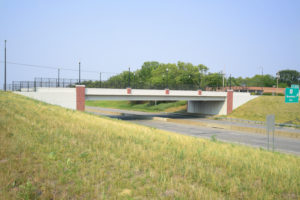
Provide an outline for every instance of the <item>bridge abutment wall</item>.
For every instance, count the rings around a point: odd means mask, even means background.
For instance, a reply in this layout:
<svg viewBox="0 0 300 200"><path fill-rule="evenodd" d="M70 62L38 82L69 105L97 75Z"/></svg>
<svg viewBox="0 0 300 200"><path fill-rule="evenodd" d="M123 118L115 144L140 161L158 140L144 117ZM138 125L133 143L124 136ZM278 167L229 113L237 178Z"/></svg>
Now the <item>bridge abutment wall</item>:
<svg viewBox="0 0 300 200"><path fill-rule="evenodd" d="M191 113L195 113L211 115L225 115L229 114L235 109L253 99L259 96L250 95L250 93L244 93L234 92L230 89L227 93L226 100L224 101L188 101L188 103L187 112Z"/></svg>
<svg viewBox="0 0 300 200"><path fill-rule="evenodd" d="M76 89L74 88L37 88L35 93L34 91L30 92L16 92L14 93L18 94L37 100L47 103L55 105L58 105L67 108L75 110L76 108Z"/></svg>

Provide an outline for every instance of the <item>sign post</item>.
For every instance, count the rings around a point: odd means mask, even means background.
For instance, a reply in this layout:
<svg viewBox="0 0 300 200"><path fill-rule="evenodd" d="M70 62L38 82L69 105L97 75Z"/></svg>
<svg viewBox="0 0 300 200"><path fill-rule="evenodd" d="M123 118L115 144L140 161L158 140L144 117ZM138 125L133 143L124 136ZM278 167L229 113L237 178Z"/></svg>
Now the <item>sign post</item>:
<svg viewBox="0 0 300 200"><path fill-rule="evenodd" d="M271 115L267 115L266 120L266 130L268 137L267 135L268 139L268 150L269 150L270 132L272 132L272 137L273 135L272 142L273 142L272 146L273 152L274 150L274 140L275 124L275 117L272 113Z"/></svg>
<svg viewBox="0 0 300 200"><path fill-rule="evenodd" d="M285 103L298 103L299 101L299 87L298 85L292 85L292 88L286 88L285 91ZM298 86L298 88L296 87Z"/></svg>

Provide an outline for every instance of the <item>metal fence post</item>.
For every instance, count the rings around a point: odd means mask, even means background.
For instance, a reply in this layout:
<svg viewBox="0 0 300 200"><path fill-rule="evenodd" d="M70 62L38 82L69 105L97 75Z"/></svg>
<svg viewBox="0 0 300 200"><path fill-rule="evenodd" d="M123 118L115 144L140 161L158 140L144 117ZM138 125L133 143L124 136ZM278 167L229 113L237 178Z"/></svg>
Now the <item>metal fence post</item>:
<svg viewBox="0 0 300 200"><path fill-rule="evenodd" d="M34 80L34 90L36 93L36 77Z"/></svg>

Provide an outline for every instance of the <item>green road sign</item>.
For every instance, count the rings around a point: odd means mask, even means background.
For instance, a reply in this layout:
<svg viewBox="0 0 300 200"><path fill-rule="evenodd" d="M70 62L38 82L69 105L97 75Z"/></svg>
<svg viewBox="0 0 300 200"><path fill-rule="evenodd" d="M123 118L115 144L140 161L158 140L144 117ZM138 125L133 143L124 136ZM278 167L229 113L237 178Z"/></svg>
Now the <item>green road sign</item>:
<svg viewBox="0 0 300 200"><path fill-rule="evenodd" d="M292 84L291 87L292 88L298 88L299 90L299 85Z"/></svg>
<svg viewBox="0 0 300 200"><path fill-rule="evenodd" d="M299 88L286 88L285 91L285 103L298 103L299 101Z"/></svg>

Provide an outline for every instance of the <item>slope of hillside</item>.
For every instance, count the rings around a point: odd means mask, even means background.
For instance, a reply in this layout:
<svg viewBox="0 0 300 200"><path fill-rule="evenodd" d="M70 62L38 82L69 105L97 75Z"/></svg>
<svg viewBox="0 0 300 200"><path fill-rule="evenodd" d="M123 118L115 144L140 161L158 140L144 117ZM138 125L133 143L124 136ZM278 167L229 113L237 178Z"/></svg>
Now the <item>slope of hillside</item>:
<svg viewBox="0 0 300 200"><path fill-rule="evenodd" d="M0 92L0 199L298 199L300 195L300 158L295 156L269 152L248 147L200 139L176 134L136 125L122 121L103 118L80 112L69 110L35 101L10 93Z"/></svg>
<svg viewBox="0 0 300 200"><path fill-rule="evenodd" d="M228 117L238 118L251 120L262 121L266 121L266 115L271 114L275 114L275 122L280 123L295 124L300 125L300 103L285 103L284 97L280 96L261 96L252 100L233 111Z"/></svg>

